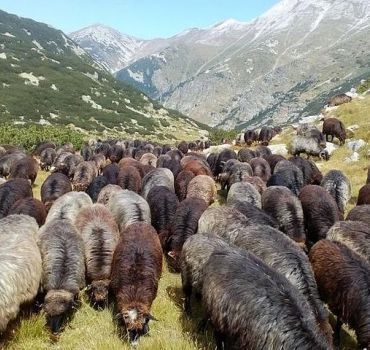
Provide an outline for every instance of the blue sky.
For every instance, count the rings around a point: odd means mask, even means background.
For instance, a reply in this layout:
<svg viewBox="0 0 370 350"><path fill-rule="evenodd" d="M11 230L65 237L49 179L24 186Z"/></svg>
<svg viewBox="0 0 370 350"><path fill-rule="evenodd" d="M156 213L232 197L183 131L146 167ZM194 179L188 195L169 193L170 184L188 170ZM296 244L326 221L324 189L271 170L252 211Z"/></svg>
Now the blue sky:
<svg viewBox="0 0 370 350"><path fill-rule="evenodd" d="M12 13L47 23L68 33L95 23L105 24L119 30L124 33L145 39L157 37L169 37L191 27L206 27L229 18L234 18L241 21L247 21L262 14L279 0L171 0L62 0L0 0L0 9Z"/></svg>

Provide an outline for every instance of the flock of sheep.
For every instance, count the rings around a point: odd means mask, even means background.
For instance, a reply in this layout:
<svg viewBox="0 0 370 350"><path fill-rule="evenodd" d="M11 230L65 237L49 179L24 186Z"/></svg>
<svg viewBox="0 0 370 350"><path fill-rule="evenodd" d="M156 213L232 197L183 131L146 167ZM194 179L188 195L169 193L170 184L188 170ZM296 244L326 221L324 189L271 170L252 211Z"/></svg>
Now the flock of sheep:
<svg viewBox="0 0 370 350"><path fill-rule="evenodd" d="M164 255L172 271L181 273L184 296L184 313L192 317L193 294L200 294L205 314L213 326L217 348L222 349L333 349L338 343L341 324L346 323L355 331L359 346L370 349L370 185L365 185L360 194L358 205L344 218L346 206L351 196L351 186L347 177L339 170L332 170L323 175L313 161L294 153L289 159L272 153L267 145L275 131L263 127L259 145L253 149L245 146L236 153L230 146L210 146L202 142L191 143L181 142L176 148L142 141L90 141L79 153L69 144L58 147L49 141L39 144L31 156L13 146L0 147L0 297L0 334L6 331L10 322L16 318L22 305L37 300L41 303L47 325L54 334L60 332L78 305L79 292L84 288L93 307L105 307L112 296L115 302L116 318L122 332L132 344L149 331L149 321L155 319L150 310L157 293ZM323 133L313 126L305 126L298 131L297 139L306 139L300 153L319 156L325 149L325 135L331 134L344 143L343 125L336 119L329 132ZM39 166L51 173L41 186L41 201L33 198L32 188ZM217 196L216 179L226 194L226 205L211 205ZM329 314L324 302L338 319L334 332L329 322ZM248 146L258 140L251 130L245 134ZM318 145L320 152L314 152L306 143L311 140Z"/></svg>

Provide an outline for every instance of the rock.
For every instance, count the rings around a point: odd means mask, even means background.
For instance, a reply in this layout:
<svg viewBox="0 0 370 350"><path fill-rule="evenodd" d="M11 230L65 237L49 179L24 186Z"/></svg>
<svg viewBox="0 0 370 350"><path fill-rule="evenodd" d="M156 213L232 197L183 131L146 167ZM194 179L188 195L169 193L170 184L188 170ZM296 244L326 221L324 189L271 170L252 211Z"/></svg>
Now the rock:
<svg viewBox="0 0 370 350"><path fill-rule="evenodd" d="M363 147L367 145L367 144L364 140L360 139L358 140L354 140L347 143L348 148L353 152L357 152L358 151Z"/></svg>
<svg viewBox="0 0 370 350"><path fill-rule="evenodd" d="M348 130L352 132L353 132L359 129L359 125L355 124L355 125L348 126L347 129Z"/></svg>
<svg viewBox="0 0 370 350"><path fill-rule="evenodd" d="M316 115L304 117L300 119L298 123L300 124L309 123L313 123L325 117L321 114L318 115Z"/></svg>
<svg viewBox="0 0 370 350"><path fill-rule="evenodd" d="M268 147L271 151L274 154L278 154L284 156L288 155L288 149L286 145L287 144L277 144L275 145L269 145Z"/></svg>
<svg viewBox="0 0 370 350"><path fill-rule="evenodd" d="M333 155L332 154L338 147L338 146L331 142L326 142L326 146L325 150L327 151L329 155Z"/></svg>
<svg viewBox="0 0 370 350"><path fill-rule="evenodd" d="M360 157L359 153L357 152L353 152L353 154L349 157L345 158L345 161L348 162L354 162L359 161Z"/></svg>

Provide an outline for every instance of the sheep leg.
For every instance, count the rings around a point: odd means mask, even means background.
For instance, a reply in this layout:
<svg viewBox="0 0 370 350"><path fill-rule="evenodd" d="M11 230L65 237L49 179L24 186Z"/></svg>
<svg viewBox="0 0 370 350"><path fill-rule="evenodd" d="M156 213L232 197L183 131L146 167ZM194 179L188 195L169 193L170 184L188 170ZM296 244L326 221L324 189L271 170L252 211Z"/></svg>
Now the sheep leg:
<svg viewBox="0 0 370 350"><path fill-rule="evenodd" d="M219 350L224 350L224 337L219 331L215 330L214 331L214 336L216 345L216 349Z"/></svg>
<svg viewBox="0 0 370 350"><path fill-rule="evenodd" d="M341 329L343 322L337 316L337 320L336 325L334 331L334 345L339 348L340 340L340 335Z"/></svg>
<svg viewBox="0 0 370 350"><path fill-rule="evenodd" d="M184 286L183 291L185 296L184 305L184 309L185 313L191 316L192 313L191 304L192 286L191 285L189 286Z"/></svg>

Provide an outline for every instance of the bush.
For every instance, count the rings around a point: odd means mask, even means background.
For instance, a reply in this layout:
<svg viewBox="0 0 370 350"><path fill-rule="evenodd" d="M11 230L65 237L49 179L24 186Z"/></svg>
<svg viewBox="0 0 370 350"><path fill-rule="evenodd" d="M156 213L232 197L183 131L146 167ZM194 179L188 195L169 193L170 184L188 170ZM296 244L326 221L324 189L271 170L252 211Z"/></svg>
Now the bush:
<svg viewBox="0 0 370 350"><path fill-rule="evenodd" d="M237 134L238 136L238 131L234 129L235 130L227 130L215 128L210 131L209 136L210 141L214 144L220 144L222 140L222 139L226 139L230 141L231 142L236 139Z"/></svg>
<svg viewBox="0 0 370 350"><path fill-rule="evenodd" d="M51 126L31 125L27 126L8 124L2 124L0 127L0 144L8 144L22 147L29 151L31 151L39 142L47 140L54 142L59 145L61 145L70 142L74 145L76 149L80 149L84 143L84 138L83 134L65 127L58 126L58 127Z"/></svg>
<svg viewBox="0 0 370 350"><path fill-rule="evenodd" d="M363 93L369 90L370 88L370 79L368 79L357 88L357 92L362 94Z"/></svg>

